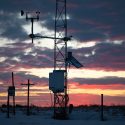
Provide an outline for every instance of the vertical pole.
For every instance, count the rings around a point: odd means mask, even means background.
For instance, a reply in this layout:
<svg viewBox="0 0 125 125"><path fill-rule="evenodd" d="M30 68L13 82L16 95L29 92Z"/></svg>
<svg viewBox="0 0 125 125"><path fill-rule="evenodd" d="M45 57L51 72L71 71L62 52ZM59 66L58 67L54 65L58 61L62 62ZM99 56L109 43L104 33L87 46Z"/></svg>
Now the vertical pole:
<svg viewBox="0 0 125 125"><path fill-rule="evenodd" d="M28 90L27 103L27 115L31 114L29 112L29 89L30 83L28 78Z"/></svg>
<svg viewBox="0 0 125 125"><path fill-rule="evenodd" d="M12 71L12 86L14 86L14 76Z"/></svg>
<svg viewBox="0 0 125 125"><path fill-rule="evenodd" d="M34 85L35 84L30 84L30 80L28 78L28 84L20 84L22 85L26 85L28 87L27 94L27 115L30 115L30 110L29 99L30 89L30 85Z"/></svg>
<svg viewBox="0 0 125 125"><path fill-rule="evenodd" d="M101 121L103 121L104 120L103 115L103 94L101 94Z"/></svg>
<svg viewBox="0 0 125 125"><path fill-rule="evenodd" d="M9 118L9 95L8 93L7 105L7 118Z"/></svg>
<svg viewBox="0 0 125 125"><path fill-rule="evenodd" d="M15 115L15 94L13 97L13 115ZM12 71L12 85L14 88L14 75Z"/></svg>
<svg viewBox="0 0 125 125"><path fill-rule="evenodd" d="M68 83L67 78L67 61L66 63L67 55L67 40L63 42L65 42L65 68L66 72L65 77L65 117L67 114L67 102L68 104L67 99L67 81ZM64 9L65 13L64 11L65 15L65 25L64 23L65 29L65 36L67 39L67 11L66 0L65 1L64 5L65 7L65 11Z"/></svg>
<svg viewBox="0 0 125 125"><path fill-rule="evenodd" d="M54 70L56 70L56 50L57 48L56 47L57 43L56 39L57 35L56 33L57 31L56 27L57 23L57 8L58 4L57 0L56 1L56 6L55 19L55 32L54 36L55 34L54 38L55 36L54 45ZM56 115L56 93L54 93L54 106L53 104L54 108L54 119L56 117L55 113Z"/></svg>
<svg viewBox="0 0 125 125"><path fill-rule="evenodd" d="M56 70L56 50L57 40L56 39L57 35L56 31L57 33L57 27L56 29L57 21L57 10L58 4L57 0L56 1L56 6L55 19L55 31L54 38L55 36L54 45L54 70Z"/></svg>
<svg viewBox="0 0 125 125"><path fill-rule="evenodd" d="M13 96L13 115L15 115L15 96Z"/></svg>
<svg viewBox="0 0 125 125"><path fill-rule="evenodd" d="M32 36L33 34L33 18L31 18L31 24L32 22L31 30ZM33 42L33 36L32 38L32 44Z"/></svg>
<svg viewBox="0 0 125 125"><path fill-rule="evenodd" d="M67 113L68 96L67 89L67 61L66 63L67 55L67 40L68 42L67 35L67 15L66 4L66 0L56 0L56 6L55 23L55 32L54 55L54 70L63 70L61 69L65 70L65 76L64 91L63 93L57 92L59 93L54 93L54 114L55 118L63 119L67 119L68 114ZM67 39L63 39L61 40L55 38L62 38L62 37Z"/></svg>

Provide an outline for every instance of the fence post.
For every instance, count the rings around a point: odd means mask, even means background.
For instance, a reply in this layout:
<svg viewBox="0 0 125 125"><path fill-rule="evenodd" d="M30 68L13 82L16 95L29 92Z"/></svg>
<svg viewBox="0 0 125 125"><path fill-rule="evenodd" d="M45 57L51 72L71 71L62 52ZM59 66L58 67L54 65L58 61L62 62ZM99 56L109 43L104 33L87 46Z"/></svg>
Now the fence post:
<svg viewBox="0 0 125 125"><path fill-rule="evenodd" d="M101 94L101 121L104 121L103 112L103 94Z"/></svg>
<svg viewBox="0 0 125 125"><path fill-rule="evenodd" d="M9 106L10 108L9 101L9 95L8 93L7 104L7 118L9 118Z"/></svg>

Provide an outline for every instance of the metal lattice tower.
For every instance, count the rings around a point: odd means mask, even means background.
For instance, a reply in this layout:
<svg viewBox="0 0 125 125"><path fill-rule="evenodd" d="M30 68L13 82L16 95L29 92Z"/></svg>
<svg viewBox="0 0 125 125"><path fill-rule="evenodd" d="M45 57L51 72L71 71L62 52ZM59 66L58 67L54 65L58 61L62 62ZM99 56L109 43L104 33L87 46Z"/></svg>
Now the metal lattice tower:
<svg viewBox="0 0 125 125"><path fill-rule="evenodd" d="M57 119L67 119L68 117L68 103L69 99L67 91L67 72L68 60L67 43L70 39L71 41L71 35L69 38L67 35L67 13L66 0L56 0L56 6L55 23L55 33L54 37L49 36L45 36L34 34L33 33L33 20L38 20L40 12L36 12L36 16L30 17L28 17L29 12L26 12L26 20L31 20L32 25L31 28L32 33L28 36L31 38L32 38L32 44L34 38L43 38L54 39L54 71L58 70L64 72L64 87L63 85L64 91L60 91L56 92L52 90L54 94L54 118ZM25 12L21 11L21 15L24 15L24 13Z"/></svg>
<svg viewBox="0 0 125 125"><path fill-rule="evenodd" d="M69 39L67 36L67 13L66 0L56 0L56 7L55 24L55 32L54 49L54 70L65 70L65 78L64 89L64 93L54 93L54 118L59 118L57 117L64 119L66 119L68 115L67 107L69 98L68 96L67 89L67 61L66 63L67 55L67 42ZM55 39L57 38L65 38L63 39Z"/></svg>

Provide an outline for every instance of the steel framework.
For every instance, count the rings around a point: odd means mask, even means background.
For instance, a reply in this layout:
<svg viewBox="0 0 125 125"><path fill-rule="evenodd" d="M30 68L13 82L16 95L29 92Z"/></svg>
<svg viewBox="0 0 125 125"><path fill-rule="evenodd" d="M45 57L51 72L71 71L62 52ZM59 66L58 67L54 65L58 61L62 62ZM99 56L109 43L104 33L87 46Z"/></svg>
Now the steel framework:
<svg viewBox="0 0 125 125"><path fill-rule="evenodd" d="M56 6L55 23L55 32L54 49L54 70L65 70L65 78L64 89L64 93L54 93L54 118L65 119L68 117L68 112L67 107L69 99L67 91L67 60L66 62L67 58L67 42L69 39L69 37L67 37L67 11L66 2L68 1L64 0L56 0ZM64 39L55 39L57 38L66 38Z"/></svg>
<svg viewBox="0 0 125 125"><path fill-rule="evenodd" d="M33 24L34 20L38 20L39 18L39 12L36 12L36 17L30 17L29 19L28 14L30 12L26 12L26 20L31 20L32 25L31 28L31 35L30 33L29 37L32 38L32 44L34 38L43 38L54 39L54 70L61 70L65 71L65 75L64 92L55 92L54 95L54 116L52 116L56 119L67 119L68 117L68 108L67 110L69 98L67 91L67 40L68 42L71 38L71 35L69 38L67 35L67 7L66 5L67 1L65 0L56 0L56 6L55 23L55 32L54 37L44 36L33 34ZM24 13L25 12L21 11L21 15L24 15Z"/></svg>

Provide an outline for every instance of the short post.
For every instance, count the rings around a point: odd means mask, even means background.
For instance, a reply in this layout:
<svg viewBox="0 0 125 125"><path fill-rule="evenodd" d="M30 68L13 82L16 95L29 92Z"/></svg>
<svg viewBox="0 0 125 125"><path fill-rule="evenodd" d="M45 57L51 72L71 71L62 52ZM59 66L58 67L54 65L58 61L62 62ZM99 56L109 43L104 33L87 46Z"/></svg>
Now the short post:
<svg viewBox="0 0 125 125"><path fill-rule="evenodd" d="M103 94L101 94L101 121L104 121L103 112Z"/></svg>
<svg viewBox="0 0 125 125"><path fill-rule="evenodd" d="M30 87L29 89L30 85L29 78L28 80L28 90L27 103L27 115L30 115L30 110L29 99L29 95Z"/></svg>
<svg viewBox="0 0 125 125"><path fill-rule="evenodd" d="M9 95L8 93L7 102L7 118L9 118Z"/></svg>

